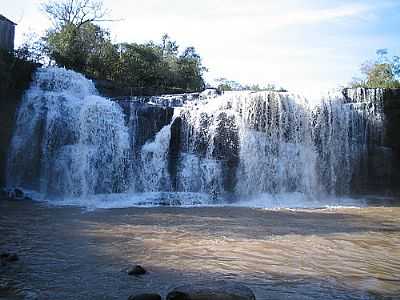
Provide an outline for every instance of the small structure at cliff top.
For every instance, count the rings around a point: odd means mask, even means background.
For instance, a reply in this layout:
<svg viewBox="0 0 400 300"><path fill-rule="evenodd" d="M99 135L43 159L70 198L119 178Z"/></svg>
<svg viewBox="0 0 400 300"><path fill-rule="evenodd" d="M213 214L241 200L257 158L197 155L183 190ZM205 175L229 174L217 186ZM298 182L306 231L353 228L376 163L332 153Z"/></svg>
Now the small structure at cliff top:
<svg viewBox="0 0 400 300"><path fill-rule="evenodd" d="M15 27L17 24L8 19L2 15L0 13L0 49L10 50L14 50L14 45Z"/></svg>

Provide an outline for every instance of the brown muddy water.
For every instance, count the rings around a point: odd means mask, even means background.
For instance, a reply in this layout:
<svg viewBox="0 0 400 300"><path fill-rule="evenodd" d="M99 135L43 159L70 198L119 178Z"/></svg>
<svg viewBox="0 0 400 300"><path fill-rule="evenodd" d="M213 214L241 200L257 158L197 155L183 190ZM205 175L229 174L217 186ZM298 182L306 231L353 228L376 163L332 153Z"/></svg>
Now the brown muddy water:
<svg viewBox="0 0 400 300"><path fill-rule="evenodd" d="M0 299L127 299L129 295L144 292L158 292L164 297L169 290L178 285L202 280L225 279L246 284L253 290L258 299L400 299L400 207L381 207L275 211L259 209L224 207L174 208L131 208L88 211L75 207L54 207L36 202L0 200L0 252L6 251L17 252L20 261L0 267ZM125 269L132 264L141 264L149 273L141 277L128 276Z"/></svg>

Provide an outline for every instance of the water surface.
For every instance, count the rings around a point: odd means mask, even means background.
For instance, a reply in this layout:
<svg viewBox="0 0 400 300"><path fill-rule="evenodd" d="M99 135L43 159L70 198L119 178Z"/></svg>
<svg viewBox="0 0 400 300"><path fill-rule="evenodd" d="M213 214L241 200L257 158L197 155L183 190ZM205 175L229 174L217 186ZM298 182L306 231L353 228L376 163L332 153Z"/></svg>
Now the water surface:
<svg viewBox="0 0 400 300"><path fill-rule="evenodd" d="M0 267L0 298L19 299L24 297L43 299L125 299L132 294L144 292L158 292L164 296L175 285L207 279L225 279L243 283L252 288L258 299L400 299L400 207L383 207L277 210L231 207L202 207L180 208L176 207L101 209L89 211L76 207L56 207L37 202L0 200L0 250L17 252L21 258L16 264ZM141 277L131 277L126 274L126 268L132 264L142 264L150 273Z"/></svg>

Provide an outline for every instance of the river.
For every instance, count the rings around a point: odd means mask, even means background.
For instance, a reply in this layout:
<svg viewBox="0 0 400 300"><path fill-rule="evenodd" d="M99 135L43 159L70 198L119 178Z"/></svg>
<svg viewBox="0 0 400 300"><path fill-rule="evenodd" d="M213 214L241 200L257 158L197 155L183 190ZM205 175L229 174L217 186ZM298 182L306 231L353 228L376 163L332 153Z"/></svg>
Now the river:
<svg viewBox="0 0 400 300"><path fill-rule="evenodd" d="M60 207L38 202L4 200L0 201L0 251L16 252L20 261L0 267L0 299L127 299L129 295L144 292L156 292L164 296L174 287L180 284L208 279L224 279L242 283L250 287L259 299L400 299L400 207L385 207L373 206L362 208L288 209L271 210L239 207L193 207L189 208L169 207L107 209L88 210L77 207ZM148 270L148 274L141 277L128 276L126 271L129 265L140 264Z"/></svg>

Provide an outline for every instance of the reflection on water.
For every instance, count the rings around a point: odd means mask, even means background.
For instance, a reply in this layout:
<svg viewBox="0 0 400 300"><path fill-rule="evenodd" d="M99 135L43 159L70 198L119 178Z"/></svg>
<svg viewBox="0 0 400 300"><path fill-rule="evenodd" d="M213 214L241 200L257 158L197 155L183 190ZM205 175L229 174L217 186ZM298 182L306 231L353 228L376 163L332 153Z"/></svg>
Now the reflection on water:
<svg viewBox="0 0 400 300"><path fill-rule="evenodd" d="M48 207L37 203L0 201L0 250L17 251L22 259L14 265L0 267L0 283L8 282L21 293L31 292L44 299L124 299L134 293L155 291L165 295L169 289L184 282L218 278L228 279L244 283L253 289L258 299L380 299L400 297L400 207L343 208L331 209L269 211L260 209L226 207L192 208L132 208L101 210L89 212L74 208ZM125 267L139 262L149 270L149 274L141 278L133 278L125 274Z"/></svg>

